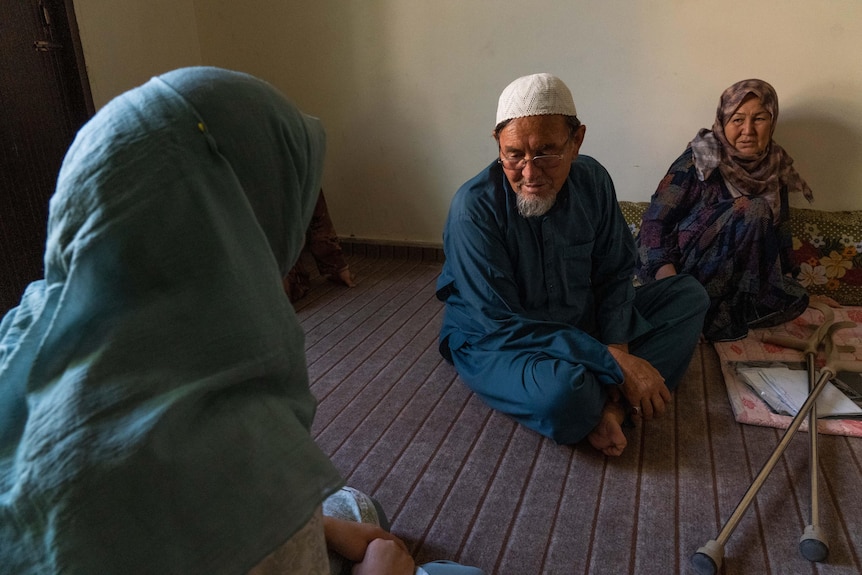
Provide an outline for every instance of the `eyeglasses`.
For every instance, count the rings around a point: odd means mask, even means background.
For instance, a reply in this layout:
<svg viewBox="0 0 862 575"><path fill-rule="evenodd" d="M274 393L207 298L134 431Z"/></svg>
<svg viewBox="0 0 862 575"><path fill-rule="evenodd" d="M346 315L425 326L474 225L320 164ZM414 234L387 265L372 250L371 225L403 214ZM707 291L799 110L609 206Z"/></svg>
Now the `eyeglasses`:
<svg viewBox="0 0 862 575"><path fill-rule="evenodd" d="M523 170L526 166L528 162L533 162L534 167L541 169L552 169L558 167L565 156L565 152L561 154L546 154L534 156L533 158L519 157L504 157L497 160L504 168L512 170ZM566 138L568 139L562 144L564 148L571 138Z"/></svg>

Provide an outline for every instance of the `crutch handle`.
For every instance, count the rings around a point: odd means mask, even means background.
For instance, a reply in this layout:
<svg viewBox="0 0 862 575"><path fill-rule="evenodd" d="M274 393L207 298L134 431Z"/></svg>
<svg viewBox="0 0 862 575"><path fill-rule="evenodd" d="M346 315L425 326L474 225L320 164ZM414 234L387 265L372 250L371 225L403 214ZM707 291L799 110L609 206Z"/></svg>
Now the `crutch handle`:
<svg viewBox="0 0 862 575"><path fill-rule="evenodd" d="M839 346L834 343L832 337L834 332L844 329L850 329L855 328L857 324L851 321L842 321L829 325L828 336L825 341L825 365L820 369L821 373L828 371L832 374L830 377L834 377L840 371L862 373L862 361L856 360L846 360L838 357L838 353L842 351L855 351L854 347Z"/></svg>
<svg viewBox="0 0 862 575"><path fill-rule="evenodd" d="M835 322L834 323L835 314L832 308L820 302L810 302L809 307L819 310L825 319L811 334L807 339L801 339L788 336L770 334L764 335L763 340L765 343L769 343L792 349L801 351L805 354L811 354L816 355L818 348L827 336Z"/></svg>
<svg viewBox="0 0 862 575"><path fill-rule="evenodd" d="M763 336L762 342L776 345L790 349L802 351L805 353L816 353L817 346L819 342L813 342L810 340L803 340L789 336L772 334L768 334Z"/></svg>

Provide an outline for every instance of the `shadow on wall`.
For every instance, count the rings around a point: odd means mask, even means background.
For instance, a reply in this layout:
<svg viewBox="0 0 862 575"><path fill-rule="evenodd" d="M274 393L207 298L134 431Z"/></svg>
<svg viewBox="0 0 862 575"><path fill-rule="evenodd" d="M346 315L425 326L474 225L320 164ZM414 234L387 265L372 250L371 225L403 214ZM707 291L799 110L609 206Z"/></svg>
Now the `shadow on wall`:
<svg viewBox="0 0 862 575"><path fill-rule="evenodd" d="M810 205L802 198L793 198L792 204L799 207L832 211L847 210L862 210L862 131L827 110L848 110L848 118L862 118L862 107L840 102L813 101L800 103L787 111L781 110L774 138L794 158L794 166L813 190L816 201ZM824 110L816 113L805 113L804 110Z"/></svg>

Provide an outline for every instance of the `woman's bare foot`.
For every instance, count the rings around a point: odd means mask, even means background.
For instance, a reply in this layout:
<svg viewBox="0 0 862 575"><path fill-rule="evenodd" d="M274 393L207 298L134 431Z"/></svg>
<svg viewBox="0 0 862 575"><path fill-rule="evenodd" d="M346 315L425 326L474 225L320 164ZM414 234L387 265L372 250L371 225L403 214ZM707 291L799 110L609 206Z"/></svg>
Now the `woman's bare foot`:
<svg viewBox="0 0 862 575"><path fill-rule="evenodd" d="M350 268L345 268L336 275L330 277L334 281L339 282L351 288L356 286L355 277L349 269Z"/></svg>
<svg viewBox="0 0 862 575"><path fill-rule="evenodd" d="M587 437L592 446L603 453L608 456L617 456L621 455L627 444L627 440L622 429L622 424L625 419L625 413L621 404L616 402L609 401L604 406L600 422Z"/></svg>

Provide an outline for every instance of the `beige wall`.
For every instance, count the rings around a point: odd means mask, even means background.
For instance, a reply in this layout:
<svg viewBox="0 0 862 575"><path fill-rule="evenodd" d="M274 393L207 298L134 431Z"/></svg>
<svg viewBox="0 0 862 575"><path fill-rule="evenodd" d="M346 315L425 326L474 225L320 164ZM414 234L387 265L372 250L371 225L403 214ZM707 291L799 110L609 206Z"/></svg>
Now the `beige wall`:
<svg viewBox="0 0 862 575"><path fill-rule="evenodd" d="M73 0L94 102L97 109L117 95L146 81L153 76L179 67L202 64L201 53L196 24L193 0Z"/></svg>
<svg viewBox="0 0 862 575"><path fill-rule="evenodd" d="M704 0L659 0L648 2L553 0L531 3L493 0L314 0L196 0L151 2L75 0L89 71L97 99L107 97L170 67L200 62L252 72L281 88L307 112L321 117L328 131L328 156L324 185L339 234L379 240L438 243L450 198L459 185L496 157L491 132L498 93L516 76L543 70L557 74L569 84L588 134L581 153L593 155L611 171L620 199L648 200L667 168L699 128L711 126L720 91L737 80L756 76L770 81L779 93L781 112L775 138L795 157L797 168L815 190L817 209L862 209L862 65L862 3L857 0L806 1L782 0L709 2ZM130 18L132 4L152 6Z"/></svg>

